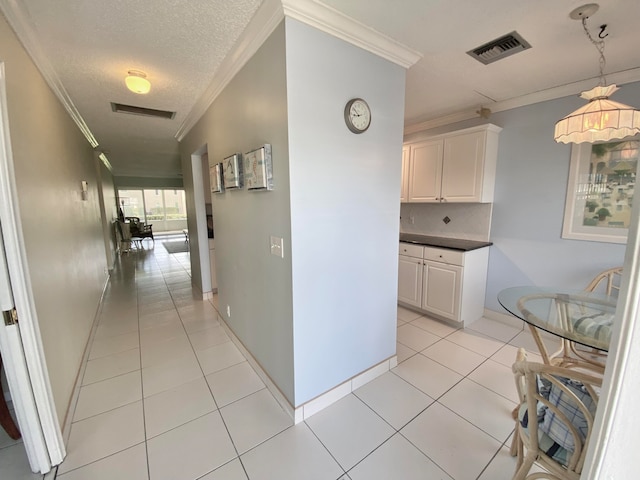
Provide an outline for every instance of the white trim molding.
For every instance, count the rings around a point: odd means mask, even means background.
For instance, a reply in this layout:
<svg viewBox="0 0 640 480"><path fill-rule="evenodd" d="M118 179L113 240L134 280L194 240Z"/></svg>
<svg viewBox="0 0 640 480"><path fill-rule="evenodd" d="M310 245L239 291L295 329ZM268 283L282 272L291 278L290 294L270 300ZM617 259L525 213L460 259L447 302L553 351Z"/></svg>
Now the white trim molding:
<svg viewBox="0 0 640 480"><path fill-rule="evenodd" d="M176 140L181 141L202 116L238 72L256 52L285 17L292 18L370 52L405 68L409 68L421 58L422 54L390 38L322 3L314 0L265 0L256 13L232 49L227 55L216 72L211 83L187 115L175 134Z"/></svg>
<svg viewBox="0 0 640 480"><path fill-rule="evenodd" d="M25 9L17 0L0 0L0 8L45 80L56 96L60 101L87 140L94 149L98 146L98 142L75 106L62 83L55 70L42 50L39 40L32 27L33 23Z"/></svg>

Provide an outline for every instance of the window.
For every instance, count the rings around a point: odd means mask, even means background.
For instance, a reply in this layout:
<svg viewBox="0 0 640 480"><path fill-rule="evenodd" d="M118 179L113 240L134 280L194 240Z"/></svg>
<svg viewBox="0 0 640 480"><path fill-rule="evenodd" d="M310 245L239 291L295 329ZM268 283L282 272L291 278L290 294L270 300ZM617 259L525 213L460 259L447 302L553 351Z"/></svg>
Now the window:
<svg viewBox="0 0 640 480"><path fill-rule="evenodd" d="M183 221L187 219L185 196L184 190L176 189L129 189L127 190L118 190L120 205L123 210L124 216L129 217L138 217L146 223L163 222L170 222L173 220L178 220Z"/></svg>

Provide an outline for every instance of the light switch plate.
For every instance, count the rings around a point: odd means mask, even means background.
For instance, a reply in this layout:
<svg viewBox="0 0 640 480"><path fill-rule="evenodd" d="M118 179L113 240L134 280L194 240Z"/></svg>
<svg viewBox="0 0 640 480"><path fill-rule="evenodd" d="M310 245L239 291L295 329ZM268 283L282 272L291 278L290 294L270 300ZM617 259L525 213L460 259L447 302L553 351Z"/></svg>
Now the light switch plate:
<svg viewBox="0 0 640 480"><path fill-rule="evenodd" d="M270 250L272 255L278 256L282 258L284 258L283 246L283 239L280 237L270 236Z"/></svg>

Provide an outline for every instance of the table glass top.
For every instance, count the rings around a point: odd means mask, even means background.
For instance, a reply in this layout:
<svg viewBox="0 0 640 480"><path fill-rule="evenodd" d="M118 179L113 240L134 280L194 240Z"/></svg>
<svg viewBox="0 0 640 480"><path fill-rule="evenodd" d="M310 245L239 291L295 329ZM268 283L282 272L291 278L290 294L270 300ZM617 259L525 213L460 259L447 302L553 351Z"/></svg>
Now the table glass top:
<svg viewBox="0 0 640 480"><path fill-rule="evenodd" d="M555 288L531 287L512 287L499 292L498 301L505 309L515 316L536 327L563 338L604 351L608 351L616 306L616 298L582 291L578 292L573 292Z"/></svg>

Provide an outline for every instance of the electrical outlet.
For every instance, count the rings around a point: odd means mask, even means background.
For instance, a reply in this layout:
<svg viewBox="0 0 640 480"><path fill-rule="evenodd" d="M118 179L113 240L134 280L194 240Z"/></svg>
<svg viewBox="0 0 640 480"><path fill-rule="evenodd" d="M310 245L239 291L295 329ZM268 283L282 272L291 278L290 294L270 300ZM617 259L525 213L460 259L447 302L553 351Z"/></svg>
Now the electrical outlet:
<svg viewBox="0 0 640 480"><path fill-rule="evenodd" d="M231 309L229 305L227 305L226 309L227 313L227 317L230 318L231 316Z"/></svg>
<svg viewBox="0 0 640 480"><path fill-rule="evenodd" d="M284 257L283 246L283 239L280 237L270 236L270 251L272 255L281 257L282 258Z"/></svg>
<svg viewBox="0 0 640 480"><path fill-rule="evenodd" d="M411 214L409 217L409 223L413 225L415 223L415 219L414 215Z"/></svg>

